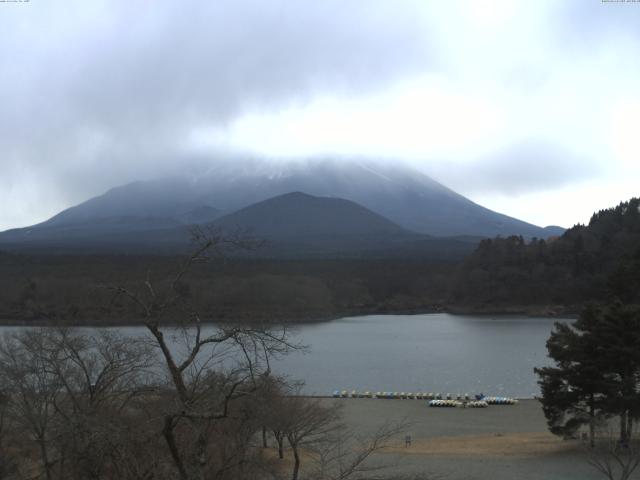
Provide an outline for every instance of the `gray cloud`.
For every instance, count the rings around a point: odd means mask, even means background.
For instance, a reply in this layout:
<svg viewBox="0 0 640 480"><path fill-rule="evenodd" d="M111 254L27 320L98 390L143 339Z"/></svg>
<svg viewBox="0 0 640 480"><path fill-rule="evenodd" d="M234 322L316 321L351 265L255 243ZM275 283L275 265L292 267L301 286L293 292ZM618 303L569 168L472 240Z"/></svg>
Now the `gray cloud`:
<svg viewBox="0 0 640 480"><path fill-rule="evenodd" d="M270 106L285 99L307 96L317 89L370 89L412 69L424 67L423 44L417 37L419 25L408 16L396 11L396 19L385 17L395 12L376 3L340 2L228 2L154 2L133 12L131 2L114 3L118 6L106 19L92 19L98 24L96 30L67 24L59 7L50 6L46 21L71 29L71 33L51 38L41 19L31 19L27 34L18 35L17 44L24 39L32 48L15 62L17 54L2 55L3 70L12 71L14 90L3 90L3 99L13 104L12 115L16 132L25 132L25 122L34 127L51 118L88 127L106 127L124 134L133 127L139 133L168 124L170 133L180 126L186 128L197 121L225 121L242 109ZM43 26L44 41L29 39ZM76 6L86 9L87 1Z"/></svg>
<svg viewBox="0 0 640 480"><path fill-rule="evenodd" d="M601 165L591 159L581 157L565 150L561 146L542 141L531 139L515 143L502 150L478 159L471 163L433 163L426 169L432 176L453 189L470 194L501 194L510 196L550 190L570 184L597 177L602 171Z"/></svg>
<svg viewBox="0 0 640 480"><path fill-rule="evenodd" d="M0 5L0 67L3 77L0 104L0 229L37 222L116 184L165 174L187 163L203 164L202 157L195 160L187 142L193 130L204 126L221 129L245 113L275 110L291 105L304 105L310 98L327 93L347 97L372 93L413 76L433 72L452 82L451 90L472 91L482 80L498 84L499 91L520 94L541 92L556 73L555 67L570 68L575 58L588 65L591 52L610 47L620 59L612 68L628 63L631 72L637 72L635 57L626 55L630 43L614 48L622 35L638 42L640 10L637 5L603 4L578 0L535 2L545 23L533 32L523 29L523 44L541 48L534 60L516 48L497 52L485 47L468 52L475 43L483 45L477 31L467 34L456 17L450 17L449 2L370 0L279 1L245 0L196 1L67 0ZM447 184L467 192L495 189L510 193L541 190L592 176L598 172L596 164L567 153L560 144L532 142L478 160L471 166L431 164L432 171ZM448 49L452 38L462 39L458 49ZM633 73L625 77L630 84L637 83ZM507 37L494 45L510 45ZM625 72L611 71L614 80ZM558 91L574 87L561 83ZM463 2L457 11L468 11Z"/></svg>
<svg viewBox="0 0 640 480"><path fill-rule="evenodd" d="M345 2L334 0L319 2L264 2L259 0L207 2L86 2L81 0L56 3L31 2L19 10L15 7L0 23L5 41L0 48L0 69L9 88L0 89L0 131L0 159L4 173L0 185L15 192L24 188L21 183L33 181L32 172L40 171L40 191L59 191L60 204L76 201L118 182L146 176L171 167L185 157L185 142L193 128L203 125L223 125L243 112L271 108L285 102L303 102L318 91L362 92L380 87L400 76L423 69L429 59L421 26L411 11L383 2ZM16 199L0 199L0 205Z"/></svg>

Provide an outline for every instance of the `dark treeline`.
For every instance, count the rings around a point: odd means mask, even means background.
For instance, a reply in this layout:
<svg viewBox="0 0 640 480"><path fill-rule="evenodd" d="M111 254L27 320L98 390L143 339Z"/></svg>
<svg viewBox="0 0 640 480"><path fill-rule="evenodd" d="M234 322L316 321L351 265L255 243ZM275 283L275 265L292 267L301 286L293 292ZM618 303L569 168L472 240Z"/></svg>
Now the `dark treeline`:
<svg viewBox="0 0 640 480"><path fill-rule="evenodd" d="M559 238L526 240L521 237L484 239L475 251L461 262L420 259L388 258L289 260L233 257L211 263L194 265L190 277L179 286L197 307L205 320L227 319L277 322L319 320L338 316L374 313L402 313L440 311L519 311L533 313L577 313L588 302L603 300L613 288L626 291L626 301L638 301L640 261L640 200L634 199L594 214L588 225L576 225ZM35 255L0 253L0 320L4 322L125 323L136 321L136 313L119 299L113 300L106 286L118 282L133 286L146 277L165 287L168 276L181 261L180 257L121 255Z"/></svg>
<svg viewBox="0 0 640 480"><path fill-rule="evenodd" d="M210 320L233 318L263 321L304 321L367 312L430 311L444 305L448 291L448 279L456 264L403 260L266 260L233 258L205 264L193 265L191 275L179 285L198 308L204 318ZM0 258L0 319L6 322L60 321L73 324L135 321L136 316L127 303L117 299L113 301L111 293L105 286L118 282L133 287L148 276L162 287L181 260L177 257L115 256L45 256L2 254Z"/></svg>
<svg viewBox="0 0 640 480"><path fill-rule="evenodd" d="M612 289L625 291L625 301L638 301L640 270L640 200L636 198L612 208L595 213L587 226L576 225L560 237L546 241L537 239L527 242L521 237L496 238L482 241L475 252L464 261L452 282L451 303L458 305L466 305L481 309L499 309L508 306L554 305L568 307L575 311L588 302L604 300L610 293Z"/></svg>

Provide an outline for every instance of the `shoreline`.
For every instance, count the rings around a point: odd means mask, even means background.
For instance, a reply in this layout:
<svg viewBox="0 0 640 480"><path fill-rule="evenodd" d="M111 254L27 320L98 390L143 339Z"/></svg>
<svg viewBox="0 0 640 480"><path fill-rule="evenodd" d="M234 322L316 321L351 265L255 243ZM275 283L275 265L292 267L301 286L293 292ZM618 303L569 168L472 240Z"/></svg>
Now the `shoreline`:
<svg viewBox="0 0 640 480"><path fill-rule="evenodd" d="M383 307L348 310L335 313L302 318L292 319L288 316L268 322L255 322L239 320L229 323L269 325L276 326L293 326L297 325L328 322L345 318L376 315L424 315L442 313L458 316L473 315L479 316L502 315L514 315L532 318L560 318L570 319L577 318L579 310L577 307L554 306L549 305L533 306L487 307L446 306L435 305L422 308L406 308L392 309ZM83 322L45 319L32 319L0 318L0 327L78 327L97 328L120 327L139 327L144 326L144 322L132 320L111 321L101 320L91 320ZM201 325L213 325L226 322L223 320L204 320ZM178 324L161 323L162 326L170 327Z"/></svg>
<svg viewBox="0 0 640 480"><path fill-rule="evenodd" d="M375 455L373 461L380 465L387 464L392 474L411 478L418 475L455 480L486 479L497 480L512 480L516 477L531 480L546 480L559 477L565 480L597 480L601 475L586 462L584 444L579 440L565 440L550 433L540 403L534 400L523 400L520 404L510 406L492 405L486 408L430 408L420 402L377 402L366 399L334 399L321 401L342 403L343 423L365 437L375 433L384 423L408 422L406 429L389 448ZM405 435L409 437L408 445Z"/></svg>
<svg viewBox="0 0 640 480"><path fill-rule="evenodd" d="M392 398L394 399L373 397L369 398L365 397L336 397L332 395L304 394L300 395L293 395L306 398L327 399L361 401L359 400L384 401L400 401L409 403L410 402L427 402L431 400L427 399L420 399ZM537 402L538 398L534 396L532 397L508 397L516 400L519 402ZM507 408L515 405L496 405L499 407ZM495 395L484 395L487 397L492 397Z"/></svg>

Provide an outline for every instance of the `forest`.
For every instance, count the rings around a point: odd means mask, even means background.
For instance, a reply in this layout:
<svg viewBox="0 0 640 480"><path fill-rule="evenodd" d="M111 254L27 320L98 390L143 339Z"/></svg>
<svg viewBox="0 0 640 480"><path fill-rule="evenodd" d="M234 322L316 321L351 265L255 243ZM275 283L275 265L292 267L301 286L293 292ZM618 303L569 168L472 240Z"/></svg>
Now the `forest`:
<svg viewBox="0 0 640 480"><path fill-rule="evenodd" d="M526 240L520 236L481 240L476 250L462 261L450 260L386 258L289 260L232 256L194 265L189 277L178 286L207 321L269 322L274 323L322 320L341 316L376 313L467 312L515 312L556 315L579 312L586 303L603 300L615 288L629 302L637 302L640 289L640 200L634 198L615 207L594 213L588 225L576 225L557 238ZM115 284L134 286L146 279L154 280L162 289L183 258L174 256L108 255L31 255L0 252L0 321L6 324L124 324L137 322L138 314L129 304L113 297L110 287Z"/></svg>
<svg viewBox="0 0 640 480"><path fill-rule="evenodd" d="M614 289L628 302L637 302L640 283L640 199L634 198L615 207L594 213L588 225L577 225L567 231L560 237L546 240L536 239L527 242L521 237L496 238L483 240L473 254L469 256L455 272L451 285L450 304L471 306L477 309L498 309L519 305L558 306L576 312L585 304L605 300Z"/></svg>
<svg viewBox="0 0 640 480"><path fill-rule="evenodd" d="M235 258L195 265L189 278L184 280L180 286L208 320L227 319L278 322L320 320L338 316L364 313L433 311L442 308L447 294L447 281L454 265L446 262L391 260L244 260ZM148 277L166 286L167 279L181 261L180 257L107 256L29 256L6 254L0 257L0 319L7 323L119 324L136 322L136 312L119 300L114 300L108 286L119 283L132 286Z"/></svg>

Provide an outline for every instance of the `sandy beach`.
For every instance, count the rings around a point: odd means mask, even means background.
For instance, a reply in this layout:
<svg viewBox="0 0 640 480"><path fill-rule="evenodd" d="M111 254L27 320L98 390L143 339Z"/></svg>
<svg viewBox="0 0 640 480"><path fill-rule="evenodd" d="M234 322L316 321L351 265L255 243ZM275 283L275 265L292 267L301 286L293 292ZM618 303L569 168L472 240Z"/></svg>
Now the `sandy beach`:
<svg viewBox="0 0 640 480"><path fill-rule="evenodd" d="M404 440L400 438L398 445L376 456L375 461L392 464L393 474L419 475L424 479L444 478L451 480L505 480L521 479L544 480L586 480L602 478L587 462L583 444L578 441L565 441L548 433L545 420L539 403L535 400L523 400L517 405L491 406L485 409L431 408L423 400L341 399L326 399L325 402L338 402L344 405L344 419L347 424L363 434L372 433L384 422L406 419L410 424L408 433L411 437L411 446L405 447Z"/></svg>

